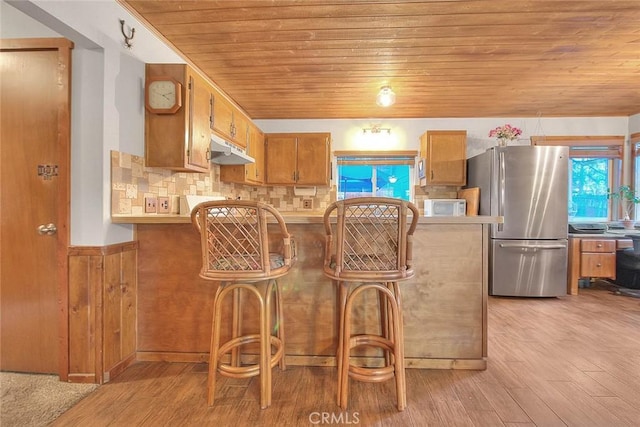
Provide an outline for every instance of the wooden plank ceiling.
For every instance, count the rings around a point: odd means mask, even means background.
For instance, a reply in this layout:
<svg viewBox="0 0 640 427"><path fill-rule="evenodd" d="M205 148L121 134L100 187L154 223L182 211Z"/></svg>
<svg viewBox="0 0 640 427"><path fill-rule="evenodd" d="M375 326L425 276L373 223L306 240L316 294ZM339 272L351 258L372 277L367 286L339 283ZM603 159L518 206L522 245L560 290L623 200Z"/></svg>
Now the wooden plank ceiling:
<svg viewBox="0 0 640 427"><path fill-rule="evenodd" d="M202 71L254 119L491 117L624 116L640 113L640 0L555 1L487 0L483 1L279 0L159 1L119 0L122 4L168 41L184 58ZM375 96L382 85L390 85L397 94L397 104L387 108L376 106Z"/></svg>

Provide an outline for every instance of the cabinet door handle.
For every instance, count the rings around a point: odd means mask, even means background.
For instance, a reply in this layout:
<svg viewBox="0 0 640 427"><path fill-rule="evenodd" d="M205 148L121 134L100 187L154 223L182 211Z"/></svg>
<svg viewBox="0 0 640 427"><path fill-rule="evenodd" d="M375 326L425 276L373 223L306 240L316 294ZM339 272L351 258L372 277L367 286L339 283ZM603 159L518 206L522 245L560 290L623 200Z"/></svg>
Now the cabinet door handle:
<svg viewBox="0 0 640 427"><path fill-rule="evenodd" d="M601 267L602 265L603 264L600 263L596 264L596 267Z"/></svg>

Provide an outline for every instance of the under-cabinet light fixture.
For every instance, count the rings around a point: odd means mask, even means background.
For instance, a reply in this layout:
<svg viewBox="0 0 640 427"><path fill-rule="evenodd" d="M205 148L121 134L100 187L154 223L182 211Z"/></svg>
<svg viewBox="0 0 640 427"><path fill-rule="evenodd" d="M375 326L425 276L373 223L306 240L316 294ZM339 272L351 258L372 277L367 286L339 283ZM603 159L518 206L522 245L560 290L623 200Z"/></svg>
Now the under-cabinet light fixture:
<svg viewBox="0 0 640 427"><path fill-rule="evenodd" d="M396 95L393 91L390 86L383 86L380 90L376 97L376 102L378 106L384 107L388 107L394 104L396 99Z"/></svg>

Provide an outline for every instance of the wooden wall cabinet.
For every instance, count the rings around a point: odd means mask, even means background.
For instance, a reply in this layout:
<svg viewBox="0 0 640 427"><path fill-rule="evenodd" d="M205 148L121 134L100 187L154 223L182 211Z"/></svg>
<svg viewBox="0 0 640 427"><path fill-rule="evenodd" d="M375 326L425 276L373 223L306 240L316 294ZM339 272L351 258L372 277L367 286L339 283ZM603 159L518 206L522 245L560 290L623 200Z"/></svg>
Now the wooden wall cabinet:
<svg viewBox="0 0 640 427"><path fill-rule="evenodd" d="M265 137L263 132L256 126L249 126L250 142L250 146L249 155L255 159L255 163L246 165L247 169L247 177L248 181L258 184L264 184L266 179L265 166Z"/></svg>
<svg viewBox="0 0 640 427"><path fill-rule="evenodd" d="M219 94L214 94L213 99L213 118L212 129L222 137L230 141L233 139L234 132L232 127L233 121L233 117L232 104L223 96Z"/></svg>
<svg viewBox="0 0 640 427"><path fill-rule="evenodd" d="M265 159L266 183L273 185L295 185L328 186L330 182L330 167L331 133L278 133L278 134L265 134Z"/></svg>
<svg viewBox="0 0 640 427"><path fill-rule="evenodd" d="M255 159L255 163L251 163L242 165L221 165L220 170L220 179L224 182L233 182L254 185L263 185L265 182L265 160L264 162L265 155L264 134L258 127L252 124L248 124L248 141L246 149L247 154Z"/></svg>
<svg viewBox="0 0 640 427"><path fill-rule="evenodd" d="M462 186L466 185L466 140L467 134L465 130L456 131L426 131L420 138L420 157L425 158L425 178L422 180L421 185L449 185Z"/></svg>
<svg viewBox="0 0 640 427"><path fill-rule="evenodd" d="M71 247L69 253L69 381L101 384L114 378L135 360L136 350L137 304L137 264L138 242L128 242L104 247Z"/></svg>
<svg viewBox="0 0 640 427"><path fill-rule="evenodd" d="M236 107L219 92L215 91L213 98L213 125L212 127L215 132L226 140L240 147L246 149L247 145L247 130L249 126L250 120L243 115Z"/></svg>
<svg viewBox="0 0 640 427"><path fill-rule="evenodd" d="M242 114L235 108L232 113L232 123L235 134L232 140L234 144L242 148L246 149L249 144L249 140L250 136L249 131L250 127L249 125L250 121Z"/></svg>
<svg viewBox="0 0 640 427"><path fill-rule="evenodd" d="M204 172L209 171L209 151L212 116L212 105L213 89L211 85L188 65L180 64L146 64L146 77L165 76L171 77L182 84L182 107L172 114L157 114L145 111L145 165L149 167L156 167L181 171Z"/></svg>

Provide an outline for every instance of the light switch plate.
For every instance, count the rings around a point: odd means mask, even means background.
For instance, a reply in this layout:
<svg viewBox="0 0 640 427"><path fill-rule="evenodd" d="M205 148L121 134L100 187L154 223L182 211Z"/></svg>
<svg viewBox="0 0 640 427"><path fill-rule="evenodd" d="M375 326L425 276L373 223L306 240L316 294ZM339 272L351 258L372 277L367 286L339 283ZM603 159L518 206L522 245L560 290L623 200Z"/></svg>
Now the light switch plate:
<svg viewBox="0 0 640 427"><path fill-rule="evenodd" d="M168 213L170 212L170 208L169 197L158 197L158 203L157 212L160 213Z"/></svg>
<svg viewBox="0 0 640 427"><path fill-rule="evenodd" d="M145 213L156 213L157 211L157 198L155 197L148 197L146 198L145 199Z"/></svg>

